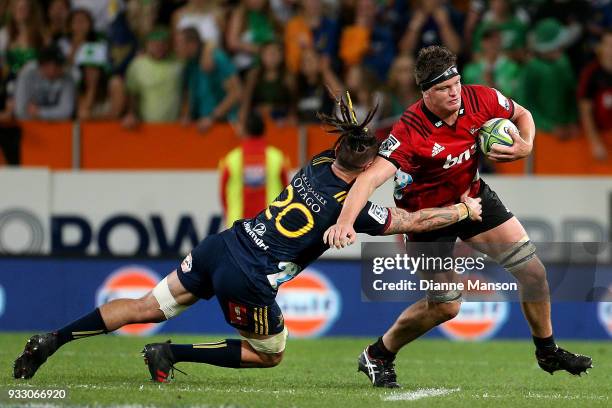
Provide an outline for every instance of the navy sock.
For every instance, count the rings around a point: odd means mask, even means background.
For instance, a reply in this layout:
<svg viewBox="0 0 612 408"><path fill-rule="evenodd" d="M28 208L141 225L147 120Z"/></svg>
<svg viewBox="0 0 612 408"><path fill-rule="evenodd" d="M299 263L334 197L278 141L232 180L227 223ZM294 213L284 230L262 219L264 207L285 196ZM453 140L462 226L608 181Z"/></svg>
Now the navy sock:
<svg viewBox="0 0 612 408"><path fill-rule="evenodd" d="M368 351L371 357L376 359L380 359L392 361L395 359L396 353L391 352L386 348L384 344L381 335L375 343L369 346Z"/></svg>
<svg viewBox="0 0 612 408"><path fill-rule="evenodd" d="M96 308L94 311L88 314L60 329L56 331L58 342L58 347L63 345L68 342L73 340L92 336L100 334L107 333L108 331L102 318L99 308Z"/></svg>
<svg viewBox="0 0 612 408"><path fill-rule="evenodd" d="M187 344L170 344L175 363L182 362L192 362L205 363L221 367L236 368L240 368L241 358L241 340L233 339L228 339L215 343Z"/></svg>
<svg viewBox="0 0 612 408"><path fill-rule="evenodd" d="M553 336L552 335L546 338L541 338L534 336L532 336L536 349L541 350L552 350L556 349L557 345L556 344Z"/></svg>

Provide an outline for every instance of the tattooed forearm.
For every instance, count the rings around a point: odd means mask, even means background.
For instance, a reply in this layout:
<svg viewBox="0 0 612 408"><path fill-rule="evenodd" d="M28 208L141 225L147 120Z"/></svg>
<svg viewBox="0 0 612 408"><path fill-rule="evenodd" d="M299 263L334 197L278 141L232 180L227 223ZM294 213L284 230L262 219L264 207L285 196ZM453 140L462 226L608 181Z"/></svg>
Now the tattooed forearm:
<svg viewBox="0 0 612 408"><path fill-rule="evenodd" d="M387 235L402 233L417 233L429 231L445 227L455 223L462 219L464 215L461 211L463 206L459 207L455 206L440 208L433 208L425 209L412 213L402 209L393 207L389 209L391 213L391 222L388 228L383 234Z"/></svg>

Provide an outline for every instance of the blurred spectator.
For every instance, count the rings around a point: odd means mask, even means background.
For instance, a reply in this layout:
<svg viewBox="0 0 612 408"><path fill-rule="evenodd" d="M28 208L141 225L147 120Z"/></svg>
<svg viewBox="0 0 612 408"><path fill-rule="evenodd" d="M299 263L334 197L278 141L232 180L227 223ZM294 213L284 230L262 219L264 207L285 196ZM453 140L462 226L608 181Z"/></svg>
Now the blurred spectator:
<svg viewBox="0 0 612 408"><path fill-rule="evenodd" d="M608 29L602 36L597 49L597 59L585 67L580 76L578 91L578 97L580 116L583 128L589 141L593 157L600 160L604 160L609 156L601 135L612 141L612 30Z"/></svg>
<svg viewBox="0 0 612 408"><path fill-rule="evenodd" d="M123 0L71 0L72 9L85 9L92 17L95 24L94 30L100 33L106 35L110 26L118 15L119 15L125 10L125 5Z"/></svg>
<svg viewBox="0 0 612 408"><path fill-rule="evenodd" d="M363 121L366 117L369 111L382 101L383 98L381 93L378 89L378 81L374 73L361 65L354 65L347 69L344 79L344 89L350 93L352 99L353 109L359 122ZM375 130L381 113L378 109L368 127Z"/></svg>
<svg viewBox="0 0 612 408"><path fill-rule="evenodd" d="M593 12L588 0L536 0L538 1L525 2L533 7L534 22L549 18L553 18L560 22L565 28L566 36L565 54L568 57L575 72L579 72L585 64L591 57L588 50L584 45L586 34L585 26L594 19Z"/></svg>
<svg viewBox="0 0 612 408"><path fill-rule="evenodd" d="M321 112L327 114L331 114L335 108L333 99L329 97L328 86L336 95L343 91L343 86L335 75L328 64L312 49L308 48L302 51L300 70L296 79L297 108L298 120L302 123L311 123L318 122L317 112Z"/></svg>
<svg viewBox="0 0 612 408"><path fill-rule="evenodd" d="M462 30L463 23L461 15L451 6L444 0L416 0L409 23L398 47L402 53L408 53L414 56L421 48L433 45L443 45L456 54L460 53L462 46L461 39L459 35Z"/></svg>
<svg viewBox="0 0 612 408"><path fill-rule="evenodd" d="M290 19L285 28L285 56L288 68L291 73L295 73L299 72L303 51L311 47L319 55L325 64L333 66L336 60L338 43L339 30L337 22L333 19L326 17L323 13L323 8L321 0L301 0L300 5L301 6L299 14Z"/></svg>
<svg viewBox="0 0 612 408"><path fill-rule="evenodd" d="M265 117L269 117L276 121L288 121L292 123L296 121L294 86L285 68L283 56L283 46L277 42L269 42L261 48L260 65L250 70L246 78L245 89L241 108L240 123L244 123L247 113L255 110Z"/></svg>
<svg viewBox="0 0 612 408"><path fill-rule="evenodd" d="M232 10L229 21L226 40L228 51L234 55L233 61L239 73L243 73L253 66L254 60L262 45L276 39L276 30L274 17L270 9L270 5L268 0L241 0L239 5Z"/></svg>
<svg viewBox="0 0 612 408"><path fill-rule="evenodd" d="M125 13L121 13L115 18L108 31L107 40L109 49L110 65L112 75L117 76L124 77L128 66L136 55L139 46L138 39L131 29Z"/></svg>
<svg viewBox="0 0 612 408"><path fill-rule="evenodd" d="M36 59L37 52L43 45L44 39L42 14L39 6L37 2L30 0L12 0L10 10L10 18L7 25L0 32L0 52L2 56L2 65L7 67L8 71L5 75L10 79L14 79L21 68L28 62Z"/></svg>
<svg viewBox="0 0 612 408"><path fill-rule="evenodd" d="M592 14L590 19L587 22L586 28L592 39L594 38L598 39L606 30L608 28L612 27L612 0L591 0L590 2L592 10Z"/></svg>
<svg viewBox="0 0 612 408"><path fill-rule="evenodd" d="M287 170L289 166L288 161L280 150L268 145L264 139L265 129L264 121L259 114L252 112L247 117L245 127L246 137L240 146L230 151L220 163L221 183L221 198L227 227L231 227L235 221L244 218L254 217L278 196L288 182Z"/></svg>
<svg viewBox="0 0 612 408"><path fill-rule="evenodd" d="M123 112L125 105L125 96L122 81L117 77L109 78L109 69L106 43L86 43L80 49L76 57L75 63L81 71L78 102L77 117L81 120L117 120Z"/></svg>
<svg viewBox="0 0 612 408"><path fill-rule="evenodd" d="M139 120L146 122L171 122L177 120L179 115L180 103L182 64L169 56L169 32L163 28L159 28L152 31L147 37L144 54L138 56L130 63L126 75L126 86L128 94L128 112L123 120L123 125L128 128L136 126Z"/></svg>
<svg viewBox="0 0 612 408"><path fill-rule="evenodd" d="M490 26L485 28L481 34L481 50L479 54L476 54L472 62L466 65L463 70L462 77L463 82L467 84L482 84L500 90L505 96L515 98L520 78L520 66L515 62L508 58L503 52L502 41L502 32L496 26Z"/></svg>
<svg viewBox="0 0 612 408"><path fill-rule="evenodd" d="M396 52L392 26L379 24L377 19L378 13L377 5L374 0L357 0L355 11L355 18L353 22L342 30L339 55L345 66L362 64L376 74L379 81L385 78Z"/></svg>
<svg viewBox="0 0 612 408"><path fill-rule="evenodd" d="M485 33L492 28L494 28L500 31L501 49L505 51L513 58L519 61L523 61L526 43L527 25L529 22L529 16L525 11L518 7L510 0L490 0L488 9L483 10L482 18L475 30L473 37L473 44L472 51L479 54L482 50L482 43Z"/></svg>
<svg viewBox="0 0 612 408"><path fill-rule="evenodd" d="M270 0L270 4L276 20L280 23L285 24L294 16L295 12L296 4L298 0Z"/></svg>
<svg viewBox="0 0 612 408"><path fill-rule="evenodd" d="M18 119L66 120L71 118L74 110L75 92L75 85L73 79L64 69L64 56L58 47L52 45L41 50L38 57L38 61L29 62L18 75L15 96L15 114Z"/></svg>
<svg viewBox="0 0 612 408"><path fill-rule="evenodd" d="M158 21L161 5L165 3L163 0L150 0L144 1L139 0L135 1L128 1L126 5L126 18L132 31L139 40L145 39L147 34L153 30L156 24L163 24L170 25L170 21L164 22Z"/></svg>
<svg viewBox="0 0 612 408"><path fill-rule="evenodd" d="M523 69L523 73L517 100L531 111L537 128L542 131L551 132L561 139L565 139L575 136L577 131L576 122L575 78L569 60L562 49L568 43L568 34L565 28L555 19L546 19L539 22L529 37L530 46L535 52L535 56L527 62Z"/></svg>
<svg viewBox="0 0 612 408"><path fill-rule="evenodd" d="M418 100L421 96L420 90L417 88L414 76L414 61L412 57L408 55L399 55L394 61L389 72L388 79L384 91L383 102L381 108L380 106L382 119L389 119L394 121L402 115L406 108Z"/></svg>
<svg viewBox="0 0 612 408"><path fill-rule="evenodd" d="M176 11L172 17L172 22L173 32L175 33L185 28L192 27L196 28L200 36L201 41L215 45L221 45L223 40L224 22L223 10L221 6L221 0L189 0L187 4Z"/></svg>
<svg viewBox="0 0 612 408"><path fill-rule="evenodd" d="M206 68L206 58L201 41L195 28L188 28L180 31L176 38L178 54L187 61L184 73L183 84L183 90L187 91L188 108L183 111L183 123L196 119L198 131L205 132L217 121L236 120L238 115L238 106L241 96L241 85L234 66L226 53L218 47L213 47L212 54L213 69Z"/></svg>
<svg viewBox="0 0 612 408"><path fill-rule="evenodd" d="M48 22L47 31L47 43L56 42L61 39L68 36L70 11L70 0L51 0L47 8L47 18Z"/></svg>
<svg viewBox="0 0 612 408"><path fill-rule="evenodd" d="M58 45L63 52L69 64L74 64L76 56L81 46L88 42L94 42L97 40L97 36L94 30L94 23L92 17L88 11L84 9L76 9L71 12L69 20L69 33L68 37L61 38L58 42Z"/></svg>

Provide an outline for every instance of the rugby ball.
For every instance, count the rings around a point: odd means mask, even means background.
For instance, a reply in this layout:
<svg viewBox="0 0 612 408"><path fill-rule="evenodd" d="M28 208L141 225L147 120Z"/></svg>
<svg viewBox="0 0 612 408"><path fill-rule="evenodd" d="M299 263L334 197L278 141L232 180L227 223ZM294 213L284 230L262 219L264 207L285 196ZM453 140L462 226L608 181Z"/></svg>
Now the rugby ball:
<svg viewBox="0 0 612 408"><path fill-rule="evenodd" d="M491 149L492 145L496 143L506 146L513 146L513 140L509 132L512 128L517 133L519 133L517 128L510 120L502 118L495 118L489 120L483 124L479 131L480 147L483 153L487 154Z"/></svg>

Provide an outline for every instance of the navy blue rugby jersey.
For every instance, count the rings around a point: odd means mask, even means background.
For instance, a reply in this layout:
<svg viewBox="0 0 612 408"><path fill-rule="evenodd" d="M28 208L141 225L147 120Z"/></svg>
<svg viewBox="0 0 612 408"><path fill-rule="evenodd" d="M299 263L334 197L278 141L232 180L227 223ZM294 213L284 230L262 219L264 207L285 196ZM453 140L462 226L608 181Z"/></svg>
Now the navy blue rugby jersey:
<svg viewBox="0 0 612 408"><path fill-rule="evenodd" d="M308 165L298 171L289 184L271 204L254 218L239 220L228 230L222 233L230 251L246 275L265 274L273 288L291 279L308 265L319 257L329 248L323 241L323 233L335 223L341 211L343 202L352 184L347 183L333 173L331 165L335 159L334 151L328 150L314 157ZM368 202L359 215L354 225L355 231L372 235L380 235L387 229L392 217L387 208Z"/></svg>

